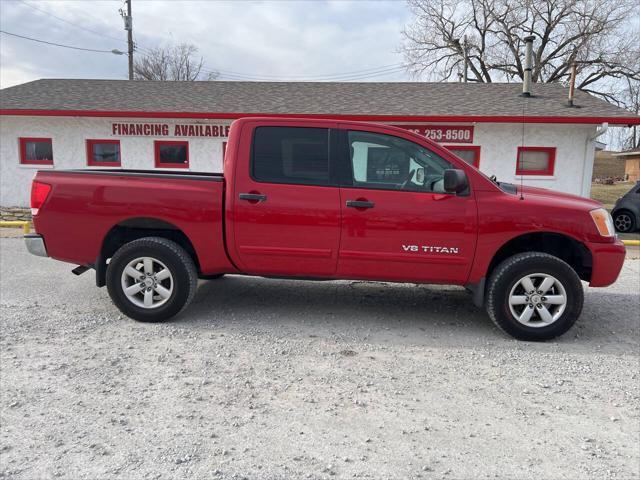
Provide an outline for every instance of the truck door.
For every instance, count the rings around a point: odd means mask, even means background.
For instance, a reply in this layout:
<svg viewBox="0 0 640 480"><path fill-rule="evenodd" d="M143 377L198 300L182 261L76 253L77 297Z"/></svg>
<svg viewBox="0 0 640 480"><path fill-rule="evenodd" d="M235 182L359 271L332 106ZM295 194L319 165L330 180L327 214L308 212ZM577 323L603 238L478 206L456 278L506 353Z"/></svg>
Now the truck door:
<svg viewBox="0 0 640 480"><path fill-rule="evenodd" d="M251 142L243 142L236 159L232 197L234 238L228 243L235 252L234 257L243 271L253 274L312 277L332 276L336 272L340 230L340 210L339 189L330 177L330 146L334 129L328 128L326 122L300 127L293 122L276 124L245 124L241 135L250 135Z"/></svg>
<svg viewBox="0 0 640 480"><path fill-rule="evenodd" d="M341 132L348 168L343 169L341 185L342 231L338 267L339 277L461 284L466 281L472 264L477 234L477 209L472 190L463 195L447 194L443 187L443 170L457 167L428 149L406 139L381 133L352 129Z"/></svg>

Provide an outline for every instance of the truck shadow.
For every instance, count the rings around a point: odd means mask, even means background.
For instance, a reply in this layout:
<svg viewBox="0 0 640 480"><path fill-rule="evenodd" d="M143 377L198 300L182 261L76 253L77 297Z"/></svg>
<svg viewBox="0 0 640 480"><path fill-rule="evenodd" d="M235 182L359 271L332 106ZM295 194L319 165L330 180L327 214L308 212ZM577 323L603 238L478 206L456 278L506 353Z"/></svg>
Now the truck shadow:
<svg viewBox="0 0 640 480"><path fill-rule="evenodd" d="M639 295L614 293L603 290L587 290L583 314L574 327L560 339L544 343L517 342L495 327L483 309L474 306L470 295L461 287L352 281L328 281L324 282L272 279L256 277L226 276L217 280L201 282L193 303L185 313L174 321L180 325L198 328L228 328L254 331L267 330L294 337L325 337L350 339L372 343L403 343L415 345L449 346L476 348L483 344L526 344L544 351L561 345L563 349L592 351L595 342L604 353L608 345L615 346L615 351L637 352L639 342L640 319L637 311Z"/></svg>

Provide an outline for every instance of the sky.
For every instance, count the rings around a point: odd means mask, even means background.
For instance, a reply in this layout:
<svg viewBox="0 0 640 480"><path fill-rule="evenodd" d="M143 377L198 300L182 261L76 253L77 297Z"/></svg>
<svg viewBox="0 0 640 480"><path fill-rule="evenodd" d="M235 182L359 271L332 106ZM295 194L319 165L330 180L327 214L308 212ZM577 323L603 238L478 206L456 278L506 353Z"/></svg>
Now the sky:
<svg viewBox="0 0 640 480"><path fill-rule="evenodd" d="M247 79L268 80L320 80L409 81L410 77L401 66L403 59L398 50L402 41L401 30L411 19L409 10L403 0L377 1L358 0L278 1L218 0L178 1L132 0L134 37L140 55L150 48L186 42L197 46L208 70L219 71L221 80ZM0 0L0 30L56 43L98 50L127 49L126 34L118 10L126 5L120 0ZM4 88L40 78L94 78L127 79L127 55L80 51L41 44L0 33L0 87Z"/></svg>

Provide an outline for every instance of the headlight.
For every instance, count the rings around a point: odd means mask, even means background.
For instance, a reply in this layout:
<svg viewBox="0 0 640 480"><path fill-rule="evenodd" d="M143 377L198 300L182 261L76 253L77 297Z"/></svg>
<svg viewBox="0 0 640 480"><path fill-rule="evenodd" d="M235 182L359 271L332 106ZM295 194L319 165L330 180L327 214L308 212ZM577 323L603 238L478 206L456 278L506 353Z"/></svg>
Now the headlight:
<svg viewBox="0 0 640 480"><path fill-rule="evenodd" d="M613 223L612 218L608 211L603 208L599 208L594 210L590 211L590 214L598 231L601 236L606 237L612 237L615 235L615 231Z"/></svg>

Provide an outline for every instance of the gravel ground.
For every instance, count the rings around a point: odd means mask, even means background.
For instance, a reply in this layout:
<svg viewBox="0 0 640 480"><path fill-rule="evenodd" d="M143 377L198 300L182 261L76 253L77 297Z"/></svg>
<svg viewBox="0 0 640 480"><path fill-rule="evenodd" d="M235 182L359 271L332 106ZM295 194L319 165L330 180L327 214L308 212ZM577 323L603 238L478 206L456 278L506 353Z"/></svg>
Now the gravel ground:
<svg viewBox="0 0 640 480"><path fill-rule="evenodd" d="M77 277L69 273L73 266L28 255L19 238L0 239L1 388L0 393L0 477L22 479L51 478L85 479L210 478L240 479L405 478L640 479L640 259L627 259L620 281L610 288L588 290L582 317L569 333L557 341L540 344L514 341L496 329L462 289L362 282L299 282L230 276L201 284L193 304L182 316L169 324L140 324L123 317L111 304L105 289L96 289L92 273Z"/></svg>

